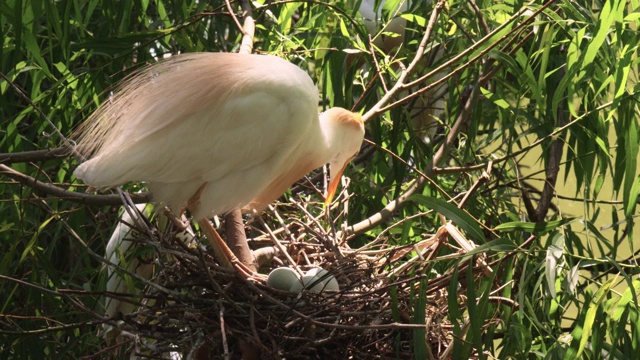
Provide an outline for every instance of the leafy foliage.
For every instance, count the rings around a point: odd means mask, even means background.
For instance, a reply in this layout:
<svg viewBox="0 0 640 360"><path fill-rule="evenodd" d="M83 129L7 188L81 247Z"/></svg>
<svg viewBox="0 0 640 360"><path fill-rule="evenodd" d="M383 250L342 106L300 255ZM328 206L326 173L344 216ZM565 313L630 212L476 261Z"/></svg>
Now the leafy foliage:
<svg viewBox="0 0 640 360"><path fill-rule="evenodd" d="M414 357L487 358L634 358L640 346L635 214L640 186L638 171L639 117L638 26L638 0L538 3L478 1L411 2L400 12L392 0L381 6L380 17L373 32L358 11L360 2L256 2L252 4L257 27L253 51L279 55L308 71L322 92L320 107L340 106L375 115L366 122L369 143L346 173L350 179L348 212L339 214L351 247L418 244L439 234L450 219L461 241L473 240L469 249L457 245L452 227L430 258L422 258L415 252L396 261L411 263L412 310L408 322L424 324L432 313L434 297L445 295L444 312L450 333L440 349L433 343L429 329L413 330ZM69 191L82 192L85 188L71 174L79 159L30 152L68 146L72 133L122 79L144 65L176 52L237 51L242 34L224 2L141 0L28 1L8 0L0 1L0 70L0 147L2 167L0 227L0 354L11 359L101 354L102 340L96 333L101 319L103 282L101 254L117 217L117 206L91 206L27 186L9 174L9 169ZM387 48L384 43L399 36L384 28L395 19L405 21L401 46ZM403 84L387 102L379 103L401 79ZM396 321L404 321L397 302L390 303ZM16 154L33 154L27 161L14 159ZM129 184L124 189L136 192L140 184Z"/></svg>

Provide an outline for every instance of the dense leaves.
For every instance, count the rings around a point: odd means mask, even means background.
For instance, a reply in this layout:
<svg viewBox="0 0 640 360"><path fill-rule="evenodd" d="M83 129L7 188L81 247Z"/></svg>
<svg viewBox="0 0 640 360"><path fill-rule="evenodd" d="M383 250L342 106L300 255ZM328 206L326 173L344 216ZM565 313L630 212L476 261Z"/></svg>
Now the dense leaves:
<svg viewBox="0 0 640 360"><path fill-rule="evenodd" d="M468 239L480 246L470 250L454 241L453 229L431 260L421 258L412 290L413 310L404 320L425 324L436 291L446 292L446 316L450 324L450 350L434 348L428 330L413 330L414 357L582 358L634 358L640 346L636 212L640 184L638 157L640 111L638 1L561 1L545 3L474 1L411 2L398 10L399 0L381 4L379 21L366 21L358 10L360 2L252 2L257 29L253 51L281 56L309 72L321 91L319 109L341 105L367 114L367 144L345 174L350 178L348 212L338 215L353 248L380 242L396 245L418 244L451 220L461 241ZM100 353L103 345L96 332L102 320L102 255L119 207L89 205L18 182L9 169L71 192L83 192L85 187L71 175L79 160L73 156L44 156L38 152L26 161L12 161L8 155L72 146L73 130L108 96L120 79L168 54L201 51L237 51L242 34L235 22L241 8L233 3L233 15L222 1L1 0L0 5L0 160L2 167L0 221L0 356L12 358L73 357ZM309 201L312 212L322 212L317 196L293 192L286 195ZM402 37L384 26L401 18L406 29ZM142 185L128 184L125 189L135 193ZM397 307L392 309L398 321L403 320Z"/></svg>

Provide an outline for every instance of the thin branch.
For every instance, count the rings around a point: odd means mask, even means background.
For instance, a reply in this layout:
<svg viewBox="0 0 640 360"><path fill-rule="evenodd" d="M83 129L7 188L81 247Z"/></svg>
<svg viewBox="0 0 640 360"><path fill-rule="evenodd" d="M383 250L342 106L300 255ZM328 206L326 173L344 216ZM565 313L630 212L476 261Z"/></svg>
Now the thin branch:
<svg viewBox="0 0 640 360"><path fill-rule="evenodd" d="M255 34L255 23L250 2L246 0L241 0L241 5L243 12L243 25L242 29L243 35L239 53L251 53L253 48L253 42Z"/></svg>
<svg viewBox="0 0 640 360"><path fill-rule="evenodd" d="M55 159L65 158L71 155L71 150L66 147L57 147L57 148L42 150L29 151L14 153L0 153L0 164L24 163L42 161L50 160Z"/></svg>
<svg viewBox="0 0 640 360"><path fill-rule="evenodd" d="M481 51L476 56L452 71L446 76L392 103L380 108L380 112L385 112L410 100L427 92L443 83L452 77L466 69L471 64L479 60L496 47L508 39L506 47L513 41L513 34L524 27L528 25L529 22L533 21L533 17L529 17L528 19L516 26L516 27ZM475 50L481 45L488 41L500 31L520 16L522 12L520 11L512 16L508 21L501 25L464 51L460 53L421 77L409 83L402 85L403 90L419 86L428 79L444 71L453 64L465 57ZM535 16L556 1L550 0L532 15Z"/></svg>
<svg viewBox="0 0 640 360"><path fill-rule="evenodd" d="M84 157L75 149L75 144L71 141L66 138L58 129L58 128L49 118L30 98L27 94L4 74L5 73L0 72L0 77L6 81L15 90L17 94L25 100L49 125L53 130L60 138L63 144L75 157L84 161Z"/></svg>
<svg viewBox="0 0 640 360"><path fill-rule="evenodd" d="M446 2L445 0L440 0L435 6L428 23L426 27L425 33L421 41L414 57L412 61L406 69L402 71L396 83L373 107L362 116L363 121L365 122L384 111L381 110L391 99L394 96L403 89L405 81L406 81L420 63L421 60L425 53L427 44L430 38L437 19L443 8Z"/></svg>
<svg viewBox="0 0 640 360"><path fill-rule="evenodd" d="M560 135L557 139L553 140L549 149L548 160L546 170L546 177L541 196L534 214L536 217L530 220L537 222L544 221L555 193L555 187L559 171L560 171L560 166L565 140L563 135ZM561 102L558 107L557 112L557 122L555 127L561 127L567 123L567 119L571 116L564 110L564 102ZM563 66L556 75L558 79L562 79L565 75L566 71Z"/></svg>
<svg viewBox="0 0 640 360"><path fill-rule="evenodd" d="M474 87L472 92L464 107L458 116L447 137L447 139L441 146L425 170L426 177L418 177L405 192L385 206L382 210L366 219L346 229L347 235L359 234L371 228L376 226L392 216L393 212L399 210L415 192L423 188L427 181L427 177L432 176L434 167L443 161L449 147L453 143L459 132L470 116L477 100L481 84L477 83Z"/></svg>
<svg viewBox="0 0 640 360"><path fill-rule="evenodd" d="M479 97L480 89L492 76L500 65L494 67L484 66L484 70L461 111L450 130L445 142L438 149L431 162L423 172L429 177L434 174L434 167L442 163L450 147L455 141L458 135L467 123ZM426 32L416 56L409 67L403 72L394 86L373 108L363 115L363 119L368 119L415 96L418 96L423 89L400 100L390 105L384 106L395 93L408 87L418 85L420 80L425 80L441 71L452 62L449 61L414 82L403 84L408 75L415 66L415 62L421 58L432 28L437 18L442 2L439 2L431 15ZM419 177L410 185L404 193L394 200L388 203L382 210L366 219L346 229L348 235L356 235L376 226L390 217L406 203L408 198L426 185L425 177ZM550 0L525 21L514 28L510 34L528 24L532 18L555 2L555 0ZM483 43L503 27L503 25L477 43ZM507 34L490 46L490 49L507 39ZM558 133L571 125L571 122L560 129L553 132ZM436 82L425 88L431 89L440 83ZM521 13L517 13L508 22L514 21ZM511 157L516 154L511 154L504 157ZM459 55L453 59L460 59ZM540 139L537 143L544 141ZM483 54L489 50L484 50ZM475 48L476 44L471 47Z"/></svg>
<svg viewBox="0 0 640 360"><path fill-rule="evenodd" d="M481 185L489 180L490 180L490 176L493 164L490 161L487 167L487 170L482 172L481 176L478 179L466 193L464 197L460 202L458 206L459 208L463 208L466 203L470 197L470 196L474 194Z"/></svg>
<svg viewBox="0 0 640 360"><path fill-rule="evenodd" d="M47 182L43 182L27 175L21 173L3 164L0 164L0 174L8 177L35 190L43 192L47 194L58 198L89 205L102 206L119 205L123 204L118 194L102 195L98 195L76 192L63 189ZM131 199L136 203L145 203L151 201L151 194L147 192L143 193L131 194Z"/></svg>

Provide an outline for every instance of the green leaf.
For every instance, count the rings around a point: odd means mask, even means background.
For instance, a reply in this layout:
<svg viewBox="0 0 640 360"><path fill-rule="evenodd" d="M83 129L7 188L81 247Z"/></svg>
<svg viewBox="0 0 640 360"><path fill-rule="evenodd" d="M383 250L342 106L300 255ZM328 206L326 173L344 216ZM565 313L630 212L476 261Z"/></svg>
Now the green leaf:
<svg viewBox="0 0 640 360"><path fill-rule="evenodd" d="M429 197L420 194L416 195L412 195L409 199L416 202L441 214L452 221L455 224L462 229L467 232L468 235L477 241L486 242L486 239L481 229L473 218L465 211L441 199Z"/></svg>
<svg viewBox="0 0 640 360"><path fill-rule="evenodd" d="M414 23L421 27L425 27L427 22L425 18L421 16L412 14L403 14L399 16L409 22Z"/></svg>
<svg viewBox="0 0 640 360"><path fill-rule="evenodd" d="M615 278L611 278L600 287L589 304L582 326L582 331L580 337L579 347L577 351L576 358L578 358L582 355L587 343L590 339L596 316L598 309L606 298L605 295L607 294L614 283Z"/></svg>
<svg viewBox="0 0 640 360"><path fill-rule="evenodd" d="M523 222L517 221L504 223L499 225L494 228L495 231L502 231L506 232L519 231L525 231L530 232L537 235L540 235L564 225L568 224L572 222L577 219L574 217L564 219L546 222L540 222L536 223L530 222Z"/></svg>
<svg viewBox="0 0 640 360"><path fill-rule="evenodd" d="M1 227L0 228L0 233L10 230L15 224L13 223L10 223L6 224Z"/></svg>
<svg viewBox="0 0 640 360"><path fill-rule="evenodd" d="M427 292L428 281L424 278L419 281L418 294L414 297L413 312L413 323L416 324L424 325L424 328L415 328L413 331L413 349L415 359L424 359L428 358L427 354L426 327Z"/></svg>
<svg viewBox="0 0 640 360"><path fill-rule="evenodd" d="M290 33L292 26L292 18L296 11L302 4L301 2L288 2L283 4L283 8L278 18L278 23L280 26L280 31L286 35Z"/></svg>
<svg viewBox="0 0 640 360"><path fill-rule="evenodd" d="M42 232L47 226L55 217L50 217L42 222L39 226L37 230L26 245L21 257L18 263L22 263L25 260L27 256L33 252L33 248L36 247L38 238Z"/></svg>
<svg viewBox="0 0 640 360"><path fill-rule="evenodd" d="M640 177L637 177L634 182L630 192L629 193L629 198L626 204L625 214L627 218L630 218L634 213L636 206L638 197L640 190Z"/></svg>
<svg viewBox="0 0 640 360"><path fill-rule="evenodd" d="M636 177L637 169L637 156L639 147L638 140L638 132L636 119L632 116L624 116L621 114L625 119L628 124L628 129L626 134L620 134L621 137L625 135L625 167L624 174L623 195L625 206L625 215L629 217L635 207L635 199L637 199L637 181ZM633 201L631 199L635 188L635 197ZM622 109L621 112L625 112Z"/></svg>
<svg viewBox="0 0 640 360"><path fill-rule="evenodd" d="M462 313L457 300L458 286L458 269L457 265L453 270L453 274L451 276L451 281L447 290L447 302L449 313L449 320L452 326L453 339L454 343L452 354L452 359L460 359L464 358L463 354L463 345L462 340L464 337L460 324L463 324Z"/></svg>
<svg viewBox="0 0 640 360"><path fill-rule="evenodd" d="M626 87L629 75L629 72L631 69L632 56L637 53L637 46L630 50L630 45L626 45L621 51L624 55L620 58L616 68L616 72L615 83L616 88L615 99L618 100L624 95L626 91ZM611 107L615 108L615 105Z"/></svg>
<svg viewBox="0 0 640 360"><path fill-rule="evenodd" d="M619 321L623 313L627 307L637 296L636 294L640 293L640 279L634 279L632 282L632 287L627 287L620 298L616 305L613 313L611 316L614 321ZM636 307L637 305L631 305Z"/></svg>
<svg viewBox="0 0 640 360"><path fill-rule="evenodd" d="M517 245L513 243L513 242L506 238L500 238L498 239L489 241L476 247L470 251L466 252L462 258L464 260L465 260L477 254L480 254L488 252L508 252L517 250Z"/></svg>
<svg viewBox="0 0 640 360"><path fill-rule="evenodd" d="M590 65L594 60L599 50L605 42L611 26L615 20L622 20L622 17L626 1L616 0L618 1L610 0L606 1L600 13L596 28L595 35L589 43L585 52L581 65L581 72L585 71L586 67Z"/></svg>

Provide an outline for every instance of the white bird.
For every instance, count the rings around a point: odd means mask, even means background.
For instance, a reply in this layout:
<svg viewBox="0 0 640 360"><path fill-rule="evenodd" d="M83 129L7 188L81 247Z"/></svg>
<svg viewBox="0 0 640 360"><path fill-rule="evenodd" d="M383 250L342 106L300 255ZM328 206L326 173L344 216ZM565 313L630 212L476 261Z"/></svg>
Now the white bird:
<svg viewBox="0 0 640 360"><path fill-rule="evenodd" d="M296 66L275 56L222 53L194 53L174 56L144 70L124 83L120 90L97 110L80 130L78 149L89 158L74 171L75 176L91 186L99 188L112 187L132 181L146 182L155 202L163 203L177 213L186 208L207 232L219 261L230 265L234 256L205 218L244 207L260 210L277 198L293 183L311 171L329 162L332 179L327 189L326 202L331 202L345 167L359 150L364 136L364 127L360 115L341 108L332 108L318 116L318 92L309 75Z"/></svg>
<svg viewBox="0 0 640 360"><path fill-rule="evenodd" d="M406 20L401 16L408 8L408 0L387 4L387 0L362 0L359 7L359 12L362 16L366 27L370 35L374 36L374 45L386 53L390 53L395 48L399 47L404 41L405 36ZM442 122L445 115L446 100L448 99L448 84L444 83L415 98L409 107L413 126L424 143L430 144L435 136L438 128L442 126ZM437 63L444 55L444 49L441 45L434 48L432 44L428 49L428 53L424 56L430 64ZM387 23L382 23L382 10L387 6L391 16ZM434 82L447 76L448 71L440 71L429 81ZM432 1L427 0L428 5ZM376 11L376 1L378 6ZM378 29L382 24L382 29ZM410 91L418 90L415 88Z"/></svg>
<svg viewBox="0 0 640 360"><path fill-rule="evenodd" d="M138 258L134 256L131 250L135 240L135 236L134 231L131 226L135 224L128 211L123 210L118 223L115 228L105 249L105 257L110 263L107 267L108 279L107 277L106 291L116 293L131 293L135 295L140 291L135 287L130 287L128 282L116 272L112 264L123 267L143 278L150 279L153 272L153 265L150 263L140 262ZM108 316L113 317L119 312L126 314L131 313L136 307L133 303L120 300L109 296L105 298L105 312ZM152 206L148 204L138 204L136 207L140 213L148 213Z"/></svg>
<svg viewBox="0 0 640 360"><path fill-rule="evenodd" d="M382 0L378 1L378 7L376 12L376 0L361 0L358 11L362 16L366 27L370 35L374 35L374 44L386 53L390 52L394 48L403 43L406 24L406 20L400 16L407 8L407 0L396 3L394 8L389 9L392 17L388 23L384 24L382 21L382 11L386 4L386 0ZM379 24L383 24L382 29L378 30Z"/></svg>
<svg viewBox="0 0 640 360"><path fill-rule="evenodd" d="M120 272L121 268L144 279L151 279L154 272L154 262L150 259L144 259L145 255L140 253L140 244L135 241L139 238L135 227L143 220L135 221L130 214L131 209L127 210L123 209L118 222L105 248L105 257L110 262L106 265L107 275L106 290L109 295L105 296L104 311L109 318L115 319L118 313L129 314L135 311L137 307L134 301L121 300L120 296L124 294L131 294L133 299L138 298L141 291L136 282ZM103 324L103 338L110 343L121 342L119 330L114 326ZM194 240L195 235L191 227L187 227L184 231L180 232L175 235L179 240L188 245ZM137 204L137 215L144 217L149 217L154 207L150 204ZM165 229L170 220L160 211L157 215L158 227Z"/></svg>

